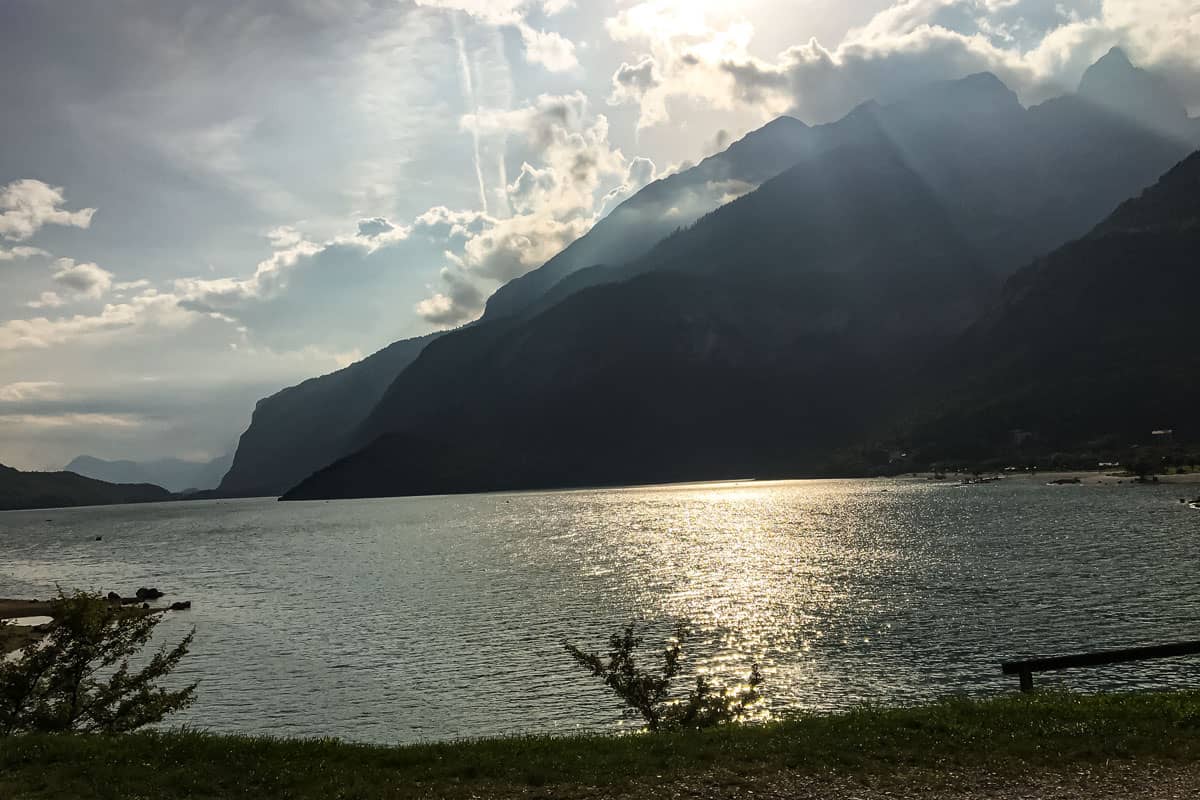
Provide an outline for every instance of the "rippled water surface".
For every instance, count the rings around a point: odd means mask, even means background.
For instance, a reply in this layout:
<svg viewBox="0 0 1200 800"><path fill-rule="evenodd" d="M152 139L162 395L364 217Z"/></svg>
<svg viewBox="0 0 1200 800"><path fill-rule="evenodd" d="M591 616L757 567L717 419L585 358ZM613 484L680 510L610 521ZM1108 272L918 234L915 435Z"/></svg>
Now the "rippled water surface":
<svg viewBox="0 0 1200 800"><path fill-rule="evenodd" d="M1015 682L998 674L1000 658L1200 638L1200 513L1177 502L1187 487L1098 484L1054 488L1020 478L984 486L958 488L913 481L821 481L295 504L250 500L0 514L0 596L45 597L56 587L124 591L151 584L195 605L163 625L175 637L195 625L197 643L182 672L201 683L198 704L175 721L217 730L391 742L454 737L603 728L620 724L620 709L569 661L563 640L599 649L608 634L633 618L645 621L653 644L682 622L696 634L688 667L733 679L759 661L775 708L836 709L868 702L911 703L955 693L985 694L1012 690ZM1200 685L1200 658L1069 672L1047 679L1081 689Z"/></svg>

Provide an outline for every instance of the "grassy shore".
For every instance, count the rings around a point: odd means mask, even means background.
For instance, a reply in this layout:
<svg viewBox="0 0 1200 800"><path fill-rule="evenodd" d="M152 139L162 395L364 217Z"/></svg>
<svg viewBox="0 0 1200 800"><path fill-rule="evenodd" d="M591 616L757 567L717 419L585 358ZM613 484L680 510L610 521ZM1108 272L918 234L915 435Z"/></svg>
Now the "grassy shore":
<svg viewBox="0 0 1200 800"><path fill-rule="evenodd" d="M1008 697L978 702L957 700L917 709L885 710L867 709L840 715L806 717L764 725L658 736L592 737L530 737L397 747L373 747L336 742L230 737L183 732L118 737L18 737L0 740L0 797L27 800L49 798L307 798L749 796L764 787L793 786L784 796L827 796L799 791L794 787L872 786L897 796L941 794L963 781L1020 782L1038 775L1096 775L1092 787L1110 775L1128 771L1193 769L1200 756L1200 692L1089 696L1056 694Z"/></svg>

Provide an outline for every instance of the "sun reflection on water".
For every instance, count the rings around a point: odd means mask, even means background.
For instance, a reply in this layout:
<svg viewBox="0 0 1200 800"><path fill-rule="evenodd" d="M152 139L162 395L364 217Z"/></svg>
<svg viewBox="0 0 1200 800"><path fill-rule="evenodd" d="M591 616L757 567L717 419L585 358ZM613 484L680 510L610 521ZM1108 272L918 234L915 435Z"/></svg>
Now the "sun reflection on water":
<svg viewBox="0 0 1200 800"><path fill-rule="evenodd" d="M532 731L564 732L621 726L620 705L570 661L562 643L603 650L610 634L633 620L644 626L647 648L660 647L679 625L690 631L685 671L739 684L758 663L772 711L843 709L865 702L910 703L958 692L989 693L1013 689L996 667L1000 658L1191 639L1200 609L1200 537L1194 536L1195 512L1170 497L1170 487L1087 486L1070 493L1019 480L954 492L907 481L810 481L769 483L744 482L610 490L313 504L222 502L0 515L0 596L43 597L57 585L129 592L141 585L160 585L175 598L195 601L192 612L164 622L169 637L197 627L197 639L183 678L203 680L200 702L178 721L218 730L387 742ZM1162 662L1123 670L1083 671L1048 680L1083 688L1177 686L1196 681L1187 664Z"/></svg>

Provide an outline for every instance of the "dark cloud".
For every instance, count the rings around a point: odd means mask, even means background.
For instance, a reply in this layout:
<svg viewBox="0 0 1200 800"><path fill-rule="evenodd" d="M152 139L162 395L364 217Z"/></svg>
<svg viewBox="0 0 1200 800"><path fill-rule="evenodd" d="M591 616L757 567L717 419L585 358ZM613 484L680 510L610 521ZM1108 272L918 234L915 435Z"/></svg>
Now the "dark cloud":
<svg viewBox="0 0 1200 800"><path fill-rule="evenodd" d="M463 323L475 318L481 313L486 299L483 293L471 280L459 270L447 267L441 271L442 291L417 305L417 313L427 321L438 326L447 327Z"/></svg>
<svg viewBox="0 0 1200 800"><path fill-rule="evenodd" d="M729 145L732 139L731 135L728 130L720 129L715 135L709 151L716 153L725 150Z"/></svg>
<svg viewBox="0 0 1200 800"><path fill-rule="evenodd" d="M358 235L361 237L371 238L395 230L395 227L387 219L380 217L370 219L360 220L358 224Z"/></svg>
<svg viewBox="0 0 1200 800"><path fill-rule="evenodd" d="M646 56L634 65L624 61L613 76L614 88L626 90L639 95L659 85L661 81L656 60L651 56Z"/></svg>
<svg viewBox="0 0 1200 800"><path fill-rule="evenodd" d="M97 298L108 292L112 285L113 274L93 263L76 264L73 260L63 258L56 262L57 271L53 275L53 280L59 285L68 289L77 294Z"/></svg>

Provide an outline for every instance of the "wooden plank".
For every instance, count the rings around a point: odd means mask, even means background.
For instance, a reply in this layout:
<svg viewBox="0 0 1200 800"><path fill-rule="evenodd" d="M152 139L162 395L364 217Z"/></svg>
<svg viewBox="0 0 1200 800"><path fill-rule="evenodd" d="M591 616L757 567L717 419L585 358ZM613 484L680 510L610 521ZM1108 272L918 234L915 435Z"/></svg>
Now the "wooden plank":
<svg viewBox="0 0 1200 800"><path fill-rule="evenodd" d="M1028 673L1113 664L1161 658L1168 658L1200 654L1200 640L1182 643L1096 652L1055 657L1006 662L1002 664L1003 674L1015 674L1022 675Z"/></svg>

